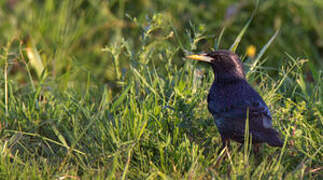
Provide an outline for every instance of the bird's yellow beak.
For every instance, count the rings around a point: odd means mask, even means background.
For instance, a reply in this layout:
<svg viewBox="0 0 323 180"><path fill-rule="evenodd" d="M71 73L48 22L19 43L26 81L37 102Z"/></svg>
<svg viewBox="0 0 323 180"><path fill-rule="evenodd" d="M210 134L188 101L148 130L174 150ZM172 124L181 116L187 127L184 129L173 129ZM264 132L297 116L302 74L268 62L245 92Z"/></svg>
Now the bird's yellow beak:
<svg viewBox="0 0 323 180"><path fill-rule="evenodd" d="M200 61L211 63L213 59L213 58L208 56L205 54L202 54L198 55L190 55L185 57L187 58Z"/></svg>

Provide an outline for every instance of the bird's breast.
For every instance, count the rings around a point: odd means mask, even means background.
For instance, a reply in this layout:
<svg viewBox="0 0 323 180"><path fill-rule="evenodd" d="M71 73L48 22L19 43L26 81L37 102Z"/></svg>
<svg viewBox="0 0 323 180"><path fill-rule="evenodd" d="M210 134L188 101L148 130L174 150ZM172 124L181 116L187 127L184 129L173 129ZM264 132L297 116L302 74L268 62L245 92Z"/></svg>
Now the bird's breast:
<svg viewBox="0 0 323 180"><path fill-rule="evenodd" d="M222 107L229 107L237 103L241 100L242 96L243 89L240 87L231 86L225 85L224 86L218 85L215 83L214 82L209 92L208 99L209 100L215 101L216 103L217 104Z"/></svg>

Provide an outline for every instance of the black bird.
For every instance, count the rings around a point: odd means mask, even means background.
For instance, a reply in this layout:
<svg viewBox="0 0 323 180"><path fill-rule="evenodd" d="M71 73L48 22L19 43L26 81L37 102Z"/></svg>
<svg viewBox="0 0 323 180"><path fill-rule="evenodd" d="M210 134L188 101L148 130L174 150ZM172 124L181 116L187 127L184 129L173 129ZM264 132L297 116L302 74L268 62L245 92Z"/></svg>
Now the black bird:
<svg viewBox="0 0 323 180"><path fill-rule="evenodd" d="M188 58L205 62L212 66L214 73L214 81L207 97L208 109L213 116L217 127L221 135L223 146L224 147L230 144L230 139L240 143L244 143L245 125L248 116L249 121L249 133L252 138L252 142L257 148L260 143L267 143L272 146L281 147L283 146L283 141L279 138L279 134L272 126L272 118L269 109L261 97L248 83L245 76L240 58L233 52L226 50L218 50L213 52L187 56Z"/></svg>

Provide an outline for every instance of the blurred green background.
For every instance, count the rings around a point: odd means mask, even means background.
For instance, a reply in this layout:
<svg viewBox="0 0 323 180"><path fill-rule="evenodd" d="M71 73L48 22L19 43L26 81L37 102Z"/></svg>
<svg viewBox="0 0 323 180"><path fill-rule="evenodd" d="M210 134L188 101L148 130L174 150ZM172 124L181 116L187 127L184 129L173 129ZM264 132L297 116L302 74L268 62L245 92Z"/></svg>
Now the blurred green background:
<svg viewBox="0 0 323 180"><path fill-rule="evenodd" d="M13 42L10 46L9 71L9 77L23 83L28 82L23 60L29 61L26 48L31 47L40 56L40 60L50 76L73 87L84 83L90 74L93 81L99 84L106 83L113 88L118 87L118 81L127 70L131 58L125 55L125 48L113 49L104 47L122 46L122 41L127 41L127 45L135 52L143 50L138 42L142 42L147 29L153 28L150 40L145 41L146 44L157 42L153 40L162 40L158 46L162 49L152 48L146 52L152 55L161 54L163 49L177 49L174 59L177 64L183 64L183 57L186 50L196 52L209 50L215 46L216 39L224 27L225 29L220 48L228 49L251 15L256 5L256 1L250 0L239 1L229 0L207 1L187 0L111 0L107 1L97 0L60 1L50 0L2 0L0 4L0 45L2 49L8 47L8 42ZM280 32L274 43L270 48L270 53L264 55L270 59L264 65L276 68L281 66L286 58L285 52L301 59L308 59L304 72L308 81L318 80L317 70L322 69L323 43L323 1L317 0L310 1L298 0L260 0L258 9L237 51L242 56L246 53L246 49L251 46L256 46L258 51L279 28ZM200 39L193 48L186 45L191 39ZM162 54L160 59L154 59L154 64L162 63ZM35 63L32 63L32 77L36 67ZM134 60L144 64L144 60ZM115 70L116 64L120 70ZM191 37L197 35L201 37Z"/></svg>

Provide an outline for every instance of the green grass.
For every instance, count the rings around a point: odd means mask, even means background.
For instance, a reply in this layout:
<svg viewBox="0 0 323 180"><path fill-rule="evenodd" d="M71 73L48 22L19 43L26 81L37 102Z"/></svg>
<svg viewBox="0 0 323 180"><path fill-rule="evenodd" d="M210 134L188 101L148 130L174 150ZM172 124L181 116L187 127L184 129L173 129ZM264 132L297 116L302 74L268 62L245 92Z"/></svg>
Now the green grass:
<svg viewBox="0 0 323 180"><path fill-rule="evenodd" d="M323 4L319 1L259 1L258 8L253 0L237 4L233 1L203 2L183 0L179 1L126 1L122 0L106 1L66 1L59 3L53 0L40 1L23 1L12 4L7 1L0 1L0 52L1 66L0 115L1 119L0 134L0 179L170 179L322 179L323 126L322 81L322 24L319 20L323 11ZM273 115L273 126L280 130L285 140L284 148L280 149L264 145L259 154L252 153L247 143L241 151L238 144L232 142L230 152L220 151L221 145L220 136L207 109L206 97L213 79L212 71L208 66L183 58L188 53L230 47L239 54L244 63L248 80L266 101ZM246 55L246 48L251 45L256 46L257 51L254 57ZM232 8L237 13L226 17L227 9Z"/></svg>

